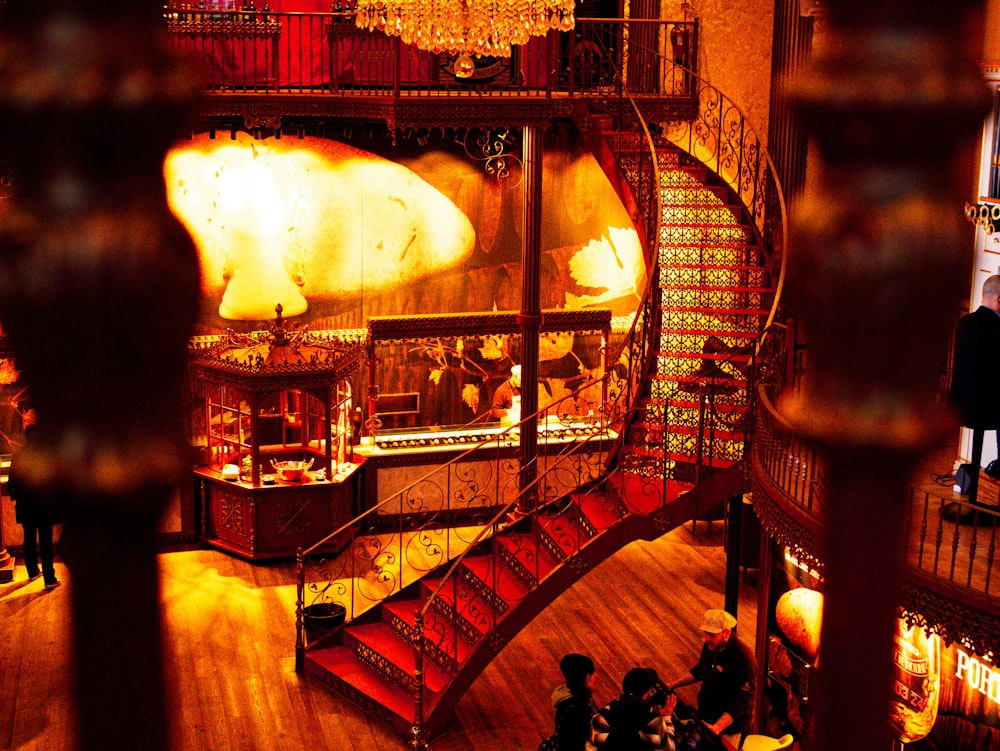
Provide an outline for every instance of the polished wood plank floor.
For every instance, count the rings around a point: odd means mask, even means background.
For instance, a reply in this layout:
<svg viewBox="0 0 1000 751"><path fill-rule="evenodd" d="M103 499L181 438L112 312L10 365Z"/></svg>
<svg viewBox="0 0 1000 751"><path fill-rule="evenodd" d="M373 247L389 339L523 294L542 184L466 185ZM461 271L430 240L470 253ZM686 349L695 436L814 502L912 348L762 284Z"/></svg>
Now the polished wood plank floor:
<svg viewBox="0 0 1000 751"><path fill-rule="evenodd" d="M320 751L404 749L407 743L316 683L294 672L294 576L291 562L255 564L209 549L161 554L162 599L167 635L168 680L175 697L173 748L188 751ZM695 536L690 523L651 543L635 542L593 570L540 615L504 649L461 700L446 733L432 742L432 751L532 751L552 727L551 688L561 681L557 664L563 653L575 651L591 654L598 666L597 701L614 699L623 672L636 664L654 666L669 680L684 672L694 660L702 642L697 628L706 607L722 607L725 563L722 522L698 522ZM57 562L64 587L44 593L41 580L27 583L20 560L15 583L0 586L0 614L4 636L0 644L0 744L27 751L64 751L73 747L74 729L69 669L71 572ZM756 573L751 571L743 588L739 610L741 638L752 645L756 613ZM681 695L693 702L691 686Z"/></svg>

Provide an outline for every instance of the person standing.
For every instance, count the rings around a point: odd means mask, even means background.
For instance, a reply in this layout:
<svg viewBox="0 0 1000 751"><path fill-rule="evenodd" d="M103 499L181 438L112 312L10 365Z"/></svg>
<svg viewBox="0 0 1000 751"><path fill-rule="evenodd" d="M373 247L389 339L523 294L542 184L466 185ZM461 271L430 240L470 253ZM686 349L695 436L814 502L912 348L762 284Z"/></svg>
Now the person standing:
<svg viewBox="0 0 1000 751"><path fill-rule="evenodd" d="M53 524L49 512L35 492L24 484L20 476L19 458L16 454L11 461L8 483L8 491L11 498L15 503L15 520L23 528L23 553L28 580L33 581L42 575L46 591L60 587L61 583L57 578L54 569ZM30 442L34 424L30 423L25 426L26 445Z"/></svg>
<svg viewBox="0 0 1000 751"><path fill-rule="evenodd" d="M985 431L1000 429L1000 391L997 380L1000 373L1000 275L991 275L983 283L981 304L976 310L961 317L955 328L952 369L952 378L949 393L950 402L957 408L962 425L973 430L972 454L970 461L972 470L968 492L969 502L975 502ZM1000 456L1000 431L997 435L998 456Z"/></svg>
<svg viewBox="0 0 1000 751"><path fill-rule="evenodd" d="M700 682L697 700L697 712L709 731L724 738L734 748L739 748L742 737L751 727L753 698L757 667L755 659L749 648L737 639L733 631L737 624L736 618L723 609L709 609L704 615L701 626L705 642L696 665L684 676L667 685L670 690Z"/></svg>
<svg viewBox="0 0 1000 751"><path fill-rule="evenodd" d="M584 751L590 731L590 722L597 709L593 701L592 694L596 679L595 664L591 658L583 654L569 653L560 660L560 669L565 681L552 691L552 703L555 708L555 733L539 747L547 751Z"/></svg>
<svg viewBox="0 0 1000 751"><path fill-rule="evenodd" d="M515 365L511 368L510 376L495 390L491 404L491 413L493 417L502 421L517 422L520 416L520 409L519 405L521 382L521 365Z"/></svg>
<svg viewBox="0 0 1000 751"><path fill-rule="evenodd" d="M649 668L635 667L627 672L622 683L622 695L603 707L592 717L590 736L586 746L587 751L644 751L648 749L675 751L672 715L678 699L673 692L663 698L662 705L654 703L654 673Z"/></svg>

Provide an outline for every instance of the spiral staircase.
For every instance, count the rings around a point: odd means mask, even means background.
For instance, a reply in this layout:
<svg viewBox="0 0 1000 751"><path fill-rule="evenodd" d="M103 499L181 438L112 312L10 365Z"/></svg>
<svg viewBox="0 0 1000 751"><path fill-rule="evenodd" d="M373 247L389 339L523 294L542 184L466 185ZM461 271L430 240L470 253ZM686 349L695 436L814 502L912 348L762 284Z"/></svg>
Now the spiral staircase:
<svg viewBox="0 0 1000 751"><path fill-rule="evenodd" d="M619 442L605 471L573 492L521 518L498 520L459 557L404 587L329 634L301 641L297 658L302 670L416 744L441 733L452 708L491 660L532 618L594 566L634 539L653 539L690 520L700 518L747 488L741 465L751 356L769 312L774 293L762 242L728 187L684 152L662 138L655 145L659 182L659 252L650 318L655 330L641 397L630 404ZM640 139L623 144L624 134L608 132L604 139L617 140L618 169L628 173L631 143L638 154Z"/></svg>

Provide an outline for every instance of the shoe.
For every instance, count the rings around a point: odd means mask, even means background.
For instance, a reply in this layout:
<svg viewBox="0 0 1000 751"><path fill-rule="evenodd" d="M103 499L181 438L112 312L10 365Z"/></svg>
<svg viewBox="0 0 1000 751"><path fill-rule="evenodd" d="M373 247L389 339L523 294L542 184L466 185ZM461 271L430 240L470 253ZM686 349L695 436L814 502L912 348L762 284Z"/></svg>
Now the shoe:
<svg viewBox="0 0 1000 751"><path fill-rule="evenodd" d="M29 574L28 577L28 581L30 582L35 580L41 576L42 575L40 571L33 574Z"/></svg>
<svg viewBox="0 0 1000 751"><path fill-rule="evenodd" d="M44 588L47 590L51 590L56 588L60 586L62 582L58 580L53 580L53 581L45 583Z"/></svg>

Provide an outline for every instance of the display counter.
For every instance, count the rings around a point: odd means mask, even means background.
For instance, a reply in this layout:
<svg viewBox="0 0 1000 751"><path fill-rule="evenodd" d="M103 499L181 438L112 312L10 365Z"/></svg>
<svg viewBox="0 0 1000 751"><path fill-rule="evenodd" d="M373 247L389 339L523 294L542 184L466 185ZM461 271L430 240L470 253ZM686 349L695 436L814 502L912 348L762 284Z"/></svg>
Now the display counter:
<svg viewBox="0 0 1000 751"><path fill-rule="evenodd" d="M205 467L197 468L194 473L199 480L205 516L205 541L214 546L252 560L295 556L297 548L310 546L353 518L358 504L359 479L365 457L355 457L353 462L341 464L330 478L319 472L306 472L300 482L286 482L276 479L272 485L224 479L221 470Z"/></svg>
<svg viewBox="0 0 1000 751"><path fill-rule="evenodd" d="M431 431L383 435L358 447L356 454L367 458L363 495L363 511L378 505L377 517L394 518L401 514L411 516L415 523L432 514L453 523L474 522L515 501L519 493L520 463L519 433L515 430L485 428L474 431ZM573 423L569 425L549 426L538 429L538 463L540 504L554 501L597 477L604 471L610 448L618 434L597 424Z"/></svg>

